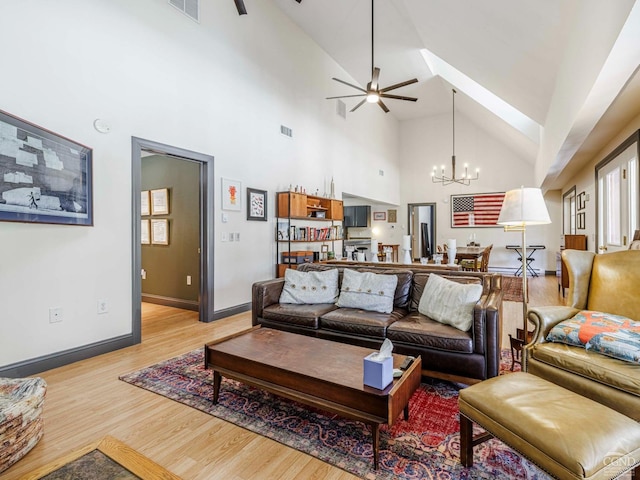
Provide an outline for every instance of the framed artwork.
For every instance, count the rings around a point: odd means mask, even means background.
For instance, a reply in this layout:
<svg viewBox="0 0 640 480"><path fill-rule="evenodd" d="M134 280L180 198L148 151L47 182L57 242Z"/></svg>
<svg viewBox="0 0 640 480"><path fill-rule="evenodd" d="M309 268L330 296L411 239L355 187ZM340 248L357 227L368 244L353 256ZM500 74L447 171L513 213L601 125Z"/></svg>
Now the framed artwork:
<svg viewBox="0 0 640 480"><path fill-rule="evenodd" d="M577 226L576 224L577 229L582 230L586 229L585 222L585 212L581 212L577 214L576 220Z"/></svg>
<svg viewBox="0 0 640 480"><path fill-rule="evenodd" d="M386 219L386 212L373 212L373 220L376 221L385 221Z"/></svg>
<svg viewBox="0 0 640 480"><path fill-rule="evenodd" d="M150 192L147 190L141 192L141 216L148 216L151 214L150 207Z"/></svg>
<svg viewBox="0 0 640 480"><path fill-rule="evenodd" d="M151 204L151 215L162 215L169 214L169 195L167 187L162 189L154 189L150 191L151 199L150 206Z"/></svg>
<svg viewBox="0 0 640 480"><path fill-rule="evenodd" d="M142 219L141 222L141 244L150 244L150 224L148 219Z"/></svg>
<svg viewBox="0 0 640 480"><path fill-rule="evenodd" d="M267 191L250 188L247 188L247 220L267 221Z"/></svg>
<svg viewBox="0 0 640 480"><path fill-rule="evenodd" d="M391 223L396 223L397 221L397 210L395 209L389 209L388 212L388 222Z"/></svg>
<svg viewBox="0 0 640 480"><path fill-rule="evenodd" d="M498 192L494 193L489 193L461 195L451 195L451 228L478 227L498 227L503 228L497 222L503 203L505 192Z"/></svg>
<svg viewBox="0 0 640 480"><path fill-rule="evenodd" d="M240 197L241 191L241 182L233 180L222 178L222 210L241 211L241 201Z"/></svg>
<svg viewBox="0 0 640 480"><path fill-rule="evenodd" d="M163 245L169 245L169 226L168 219L150 219L151 241L152 244Z"/></svg>
<svg viewBox="0 0 640 480"><path fill-rule="evenodd" d="M34 223L46 223L93 226L92 184L92 149L0 110L0 193L0 220Z"/></svg>
<svg viewBox="0 0 640 480"><path fill-rule="evenodd" d="M583 210L586 208L586 194L584 191L577 195L577 209L578 211Z"/></svg>

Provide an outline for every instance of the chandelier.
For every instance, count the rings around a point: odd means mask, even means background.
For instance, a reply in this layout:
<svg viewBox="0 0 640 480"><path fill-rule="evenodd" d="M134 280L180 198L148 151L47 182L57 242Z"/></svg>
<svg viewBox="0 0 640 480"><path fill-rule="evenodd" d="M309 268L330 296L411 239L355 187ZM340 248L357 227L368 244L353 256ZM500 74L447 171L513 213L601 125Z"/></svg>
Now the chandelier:
<svg viewBox="0 0 640 480"><path fill-rule="evenodd" d="M468 186L472 180L477 180L479 177L479 169L476 167L475 177L471 177L468 172L468 165L464 163L464 172L462 176L456 176L455 138L455 98L456 90L452 89L453 94L452 97L453 123L453 135L452 158L451 162L452 166L451 176L446 176L445 164L441 165L439 176L438 173L438 167L434 165L431 177L433 183L440 183L444 186L456 183Z"/></svg>

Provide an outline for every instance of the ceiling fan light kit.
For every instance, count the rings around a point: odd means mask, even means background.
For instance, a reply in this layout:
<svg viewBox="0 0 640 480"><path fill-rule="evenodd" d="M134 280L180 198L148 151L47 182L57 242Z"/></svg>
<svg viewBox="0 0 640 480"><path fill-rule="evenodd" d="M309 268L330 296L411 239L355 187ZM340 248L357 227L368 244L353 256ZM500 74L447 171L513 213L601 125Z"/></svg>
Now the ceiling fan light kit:
<svg viewBox="0 0 640 480"><path fill-rule="evenodd" d="M438 167L434 166L431 174L432 182L435 183L440 183L444 186L456 183L469 186L472 180L476 180L479 179L479 168L476 168L475 173L475 177L472 177L468 172L468 164L464 163L464 172L462 176L456 176L455 136L455 98L456 90L452 88L452 103L453 119L452 123L453 127L452 158L451 162L452 166L451 176L447 176L446 173L445 165L441 165L440 170L440 175L438 175Z"/></svg>
<svg viewBox="0 0 640 480"><path fill-rule="evenodd" d="M388 114L389 110L382 99L393 99L416 102L417 98L413 97L394 95L387 92L418 82L416 78L402 82L383 88L379 87L380 68L375 67L374 52L374 0L371 0L371 80L367 85L366 90L358 86L344 81L334 77L333 80L351 87L361 92L360 94L327 97L327 99L336 99L360 97L365 98L349 111L353 112L365 103L377 103L384 112Z"/></svg>

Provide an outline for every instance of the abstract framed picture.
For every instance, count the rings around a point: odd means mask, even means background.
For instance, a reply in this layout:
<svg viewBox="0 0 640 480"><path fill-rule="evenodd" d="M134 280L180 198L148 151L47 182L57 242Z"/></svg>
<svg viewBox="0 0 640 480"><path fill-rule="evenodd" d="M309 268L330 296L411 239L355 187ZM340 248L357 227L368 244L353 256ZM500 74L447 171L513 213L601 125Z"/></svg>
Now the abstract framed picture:
<svg viewBox="0 0 640 480"><path fill-rule="evenodd" d="M451 195L451 228L502 227L497 222L503 203L505 192L497 192L495 193L467 194L459 195Z"/></svg>
<svg viewBox="0 0 640 480"><path fill-rule="evenodd" d="M232 211L241 211L241 182L233 180L222 178L221 182L222 184L222 209Z"/></svg>
<svg viewBox="0 0 640 480"><path fill-rule="evenodd" d="M0 110L0 220L33 223L43 223L93 226L92 181L92 149Z"/></svg>
<svg viewBox="0 0 640 480"><path fill-rule="evenodd" d="M267 191L250 188L247 188L247 220L263 221L267 221Z"/></svg>

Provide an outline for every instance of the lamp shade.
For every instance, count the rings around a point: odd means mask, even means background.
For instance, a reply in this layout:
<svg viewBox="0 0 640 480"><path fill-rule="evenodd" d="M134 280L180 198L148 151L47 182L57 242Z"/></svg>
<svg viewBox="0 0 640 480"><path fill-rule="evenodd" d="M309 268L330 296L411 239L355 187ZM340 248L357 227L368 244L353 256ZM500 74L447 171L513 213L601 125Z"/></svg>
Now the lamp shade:
<svg viewBox="0 0 640 480"><path fill-rule="evenodd" d="M497 223L500 225L523 226L530 225L549 224L551 222L541 190L538 188L522 188L511 190L506 192Z"/></svg>

